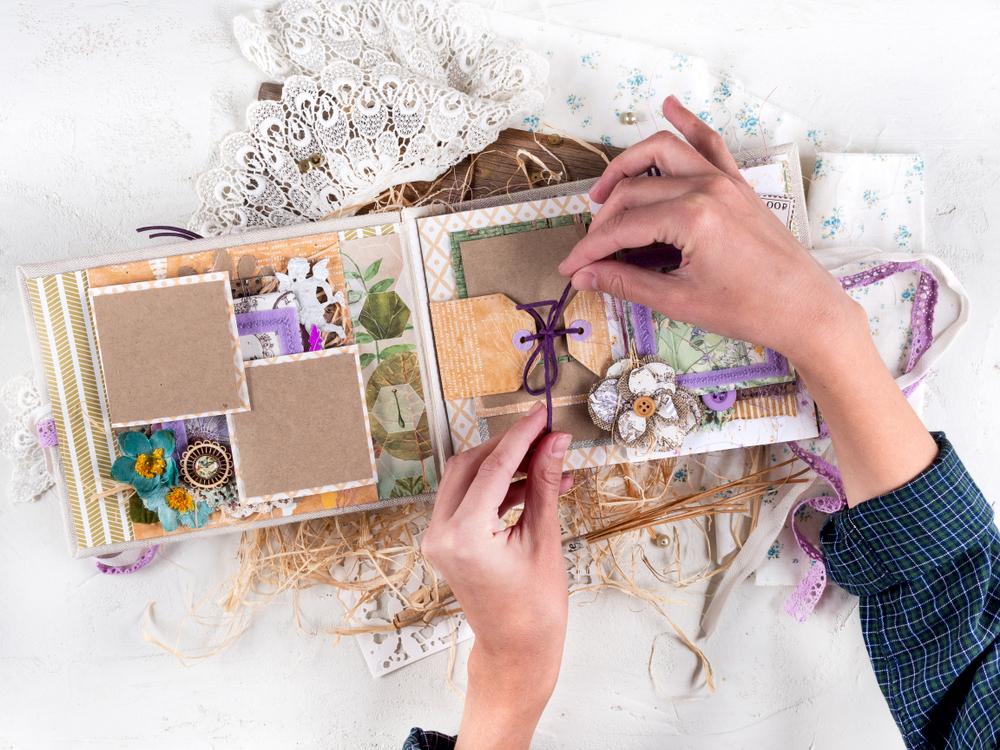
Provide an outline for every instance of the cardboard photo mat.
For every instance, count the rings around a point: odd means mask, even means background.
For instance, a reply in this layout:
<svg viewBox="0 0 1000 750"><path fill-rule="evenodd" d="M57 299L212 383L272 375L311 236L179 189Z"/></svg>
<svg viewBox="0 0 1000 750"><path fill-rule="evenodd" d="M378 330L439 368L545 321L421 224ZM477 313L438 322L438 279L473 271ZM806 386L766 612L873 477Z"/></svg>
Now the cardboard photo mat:
<svg viewBox="0 0 1000 750"><path fill-rule="evenodd" d="M238 494L242 503L254 503L328 493L377 483L377 472L357 345L247 362L246 372L251 397L252 411L227 415Z"/></svg>
<svg viewBox="0 0 1000 750"><path fill-rule="evenodd" d="M247 411L250 406L229 280L225 273L213 273L89 289L112 427L124 427Z"/></svg>

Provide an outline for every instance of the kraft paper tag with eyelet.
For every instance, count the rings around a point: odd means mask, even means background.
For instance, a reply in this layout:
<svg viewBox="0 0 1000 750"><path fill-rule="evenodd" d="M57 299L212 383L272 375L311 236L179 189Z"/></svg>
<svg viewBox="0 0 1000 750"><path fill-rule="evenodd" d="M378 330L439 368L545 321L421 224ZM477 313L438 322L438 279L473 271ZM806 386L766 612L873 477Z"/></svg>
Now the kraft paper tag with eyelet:
<svg viewBox="0 0 1000 750"><path fill-rule="evenodd" d="M515 392L522 387L524 370L534 344L529 340L522 342L516 339L535 334L535 323L529 312L516 310L517 304L501 293L485 296L430 304L432 324L445 399L456 399Z"/></svg>

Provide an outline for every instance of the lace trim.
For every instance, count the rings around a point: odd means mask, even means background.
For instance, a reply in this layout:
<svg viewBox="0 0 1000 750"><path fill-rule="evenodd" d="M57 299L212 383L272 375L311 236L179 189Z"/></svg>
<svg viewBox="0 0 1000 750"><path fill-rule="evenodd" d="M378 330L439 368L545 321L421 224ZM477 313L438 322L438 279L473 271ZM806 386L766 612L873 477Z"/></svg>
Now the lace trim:
<svg viewBox="0 0 1000 750"><path fill-rule="evenodd" d="M187 226L204 237L234 231L320 220L339 209L361 205L395 184L417 180L432 180L459 161L493 142L511 115L514 104L475 99L415 75L392 63L380 63L367 70L344 61L327 65L317 80L297 76L286 80L280 101L256 101L247 110L248 131L230 135L221 143L221 166L202 175L196 187L202 204ZM319 166L299 166L317 154Z"/></svg>
<svg viewBox="0 0 1000 750"><path fill-rule="evenodd" d="M41 448L50 448L58 445L58 437L55 424L55 420L52 417L38 422L36 426L36 434Z"/></svg>
<svg viewBox="0 0 1000 750"><path fill-rule="evenodd" d="M146 566L154 559L160 545L153 545L145 550L141 556L133 563L129 566L115 566L104 564L99 558L94 561L98 572L108 575L122 575L134 573ZM118 554L100 557L116 557Z"/></svg>
<svg viewBox="0 0 1000 750"><path fill-rule="evenodd" d="M523 117L522 111L533 112L542 106L549 68L544 57L488 32L484 11L475 5L444 0L289 0L273 12L255 11L253 20L238 16L234 21L234 33L243 55L279 82L295 75L315 76L335 63L346 63L368 70L380 63L391 62L439 86L452 88L470 97L510 104L505 126L516 125Z"/></svg>
<svg viewBox="0 0 1000 750"><path fill-rule="evenodd" d="M912 262L888 262L859 273L841 278L840 282L845 290L866 286L898 273L908 271L918 271L919 277L911 313L911 327L913 335L909 358L904 374L910 372L933 343L933 320L939 294L939 283L933 273L923 265ZM909 397L919 385L919 381L903 390L904 396Z"/></svg>
<svg viewBox="0 0 1000 750"><path fill-rule="evenodd" d="M25 502L34 500L55 484L39 439L38 428L45 425L51 414L50 410L42 405L42 400L31 375L20 375L10 380L0 392L0 398L11 415L11 420L0 428L0 451L15 464L9 487L9 496L13 502ZM46 429L46 444L52 441ZM55 427L52 421L51 434L55 436Z"/></svg>
<svg viewBox="0 0 1000 750"><path fill-rule="evenodd" d="M822 552L801 533L795 521L797 510L806 505L827 514L842 510L847 504L841 475L837 467L819 456L813 455L793 441L787 444L794 455L808 465L814 472L828 481L834 489L836 497L818 497L801 501L792 508L790 525L799 547L813 562L812 568L783 607L784 612L801 623L807 619L820 599L826 586L827 576ZM888 262L839 280L845 290L868 285L905 271L916 271L920 274L911 314L913 338L905 372L909 373L933 343L933 320L939 292L939 282L930 270L916 262ZM902 391L908 397L920 382Z"/></svg>

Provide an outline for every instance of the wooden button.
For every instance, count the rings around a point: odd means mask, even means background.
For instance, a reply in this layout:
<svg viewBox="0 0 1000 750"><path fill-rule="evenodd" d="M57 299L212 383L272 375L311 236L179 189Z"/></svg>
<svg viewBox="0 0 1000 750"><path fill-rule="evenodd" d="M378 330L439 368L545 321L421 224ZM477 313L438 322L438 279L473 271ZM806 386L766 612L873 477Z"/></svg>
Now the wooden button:
<svg viewBox="0 0 1000 750"><path fill-rule="evenodd" d="M656 402L650 397L643 396L634 401L633 410L639 417L648 418L656 411Z"/></svg>

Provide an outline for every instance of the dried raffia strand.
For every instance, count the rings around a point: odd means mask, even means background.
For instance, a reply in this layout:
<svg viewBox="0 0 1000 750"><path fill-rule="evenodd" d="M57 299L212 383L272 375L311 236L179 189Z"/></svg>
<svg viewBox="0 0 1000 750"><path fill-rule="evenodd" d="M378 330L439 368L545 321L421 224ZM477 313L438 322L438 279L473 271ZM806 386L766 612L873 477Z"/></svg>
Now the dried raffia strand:
<svg viewBox="0 0 1000 750"><path fill-rule="evenodd" d="M610 164L607 154L591 144L567 133L544 122L540 124L546 128L553 130L563 136L575 142L589 151L598 155L608 164Z"/></svg>

